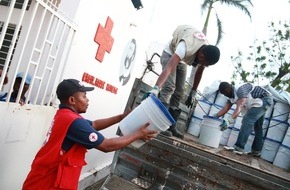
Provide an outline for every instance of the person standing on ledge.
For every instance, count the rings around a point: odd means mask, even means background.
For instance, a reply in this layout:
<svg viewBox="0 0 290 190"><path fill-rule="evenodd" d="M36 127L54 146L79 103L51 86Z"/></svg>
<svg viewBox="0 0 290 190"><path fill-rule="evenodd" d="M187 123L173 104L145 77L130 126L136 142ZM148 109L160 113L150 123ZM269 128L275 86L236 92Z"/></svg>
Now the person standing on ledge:
<svg viewBox="0 0 290 190"><path fill-rule="evenodd" d="M220 57L220 52L218 47L208 44L206 37L203 33L191 26L185 25L180 25L175 29L172 40L164 47L160 60L162 66L162 71L153 89L145 93L142 99L145 99L151 93L158 97L162 103L166 106L175 120L177 120L181 112L179 105L184 93L184 89L187 72L187 65L195 67L195 75L193 83L193 86L185 103L187 107L192 107L194 98L196 94L198 86L201 80L204 68L217 63ZM177 130L176 125L170 127L167 131L161 132L161 134L168 136L174 136L183 139L183 134Z"/></svg>

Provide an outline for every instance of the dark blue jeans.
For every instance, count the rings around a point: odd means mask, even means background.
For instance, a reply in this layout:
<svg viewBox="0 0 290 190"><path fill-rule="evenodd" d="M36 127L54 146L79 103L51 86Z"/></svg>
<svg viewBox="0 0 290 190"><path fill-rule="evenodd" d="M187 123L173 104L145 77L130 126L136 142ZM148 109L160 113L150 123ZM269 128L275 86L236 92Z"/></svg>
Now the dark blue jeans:
<svg viewBox="0 0 290 190"><path fill-rule="evenodd" d="M263 99L262 97L263 103L264 104L260 107L254 107L249 109L247 113L243 116L241 128L236 142L235 146L241 149L244 149L245 145L247 142L249 135L251 134L252 128L254 128L255 136L252 146L252 151L260 152L262 150L263 140L263 132L262 127L264 120L265 114L267 110L273 103L273 98L271 97L264 97Z"/></svg>

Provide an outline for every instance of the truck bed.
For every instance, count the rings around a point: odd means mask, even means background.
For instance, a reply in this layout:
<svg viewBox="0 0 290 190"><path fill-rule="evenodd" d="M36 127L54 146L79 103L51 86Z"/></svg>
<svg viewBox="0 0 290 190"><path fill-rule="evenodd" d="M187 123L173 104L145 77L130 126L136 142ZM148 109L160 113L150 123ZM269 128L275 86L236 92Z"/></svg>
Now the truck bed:
<svg viewBox="0 0 290 190"><path fill-rule="evenodd" d="M186 133L186 127L188 124L188 117L192 114L181 104L182 113L177 122L177 126L179 130L184 132L185 136L184 140L173 137L169 138L159 134L154 140L148 142L139 148L136 148L130 145L127 147L115 152L110 174L104 182L98 186L91 187L85 190L101 189L102 190L137 190L141 189L160 190L182 190L205 189L215 190L216 189L235 189L264 190L269 189L281 190L290 189L290 173L262 159L248 155L239 155L224 149L223 146L216 148L209 147L198 143L198 138L192 135ZM134 108L139 104L142 96L150 88L140 80L136 79L130 96L128 100L126 108Z"/></svg>
<svg viewBox="0 0 290 190"><path fill-rule="evenodd" d="M185 189L276 189L290 189L290 174L282 169L262 159L248 155L240 155L224 150L222 146L218 148L213 148L202 145L197 142L197 138L187 133L184 140L178 139L173 137L169 138L160 135L154 140L147 143L138 149L131 146L121 150L117 154L113 163L111 175L109 176L100 189L108 189L112 190L123 189L168 189L172 190Z"/></svg>

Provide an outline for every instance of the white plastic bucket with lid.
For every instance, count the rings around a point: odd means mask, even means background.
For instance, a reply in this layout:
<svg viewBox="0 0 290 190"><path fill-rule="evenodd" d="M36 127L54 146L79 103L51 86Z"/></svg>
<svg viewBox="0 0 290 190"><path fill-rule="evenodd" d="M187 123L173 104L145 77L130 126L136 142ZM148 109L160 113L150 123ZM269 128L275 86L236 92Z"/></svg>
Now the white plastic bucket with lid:
<svg viewBox="0 0 290 190"><path fill-rule="evenodd" d="M148 122L150 123L150 124L147 129L151 130L162 131L166 131L171 125L175 125L175 121L172 117L168 110L166 108L160 101L160 100L153 95L149 95L146 99L141 102L141 104L134 109L119 123L119 127L123 135L126 135L134 133L141 127ZM144 144L146 142L139 140L136 141L132 143L132 145L138 148Z"/></svg>
<svg viewBox="0 0 290 190"><path fill-rule="evenodd" d="M235 121L234 126L234 128L239 129L241 128L242 122L243 117L239 116L238 116Z"/></svg>
<svg viewBox="0 0 290 190"><path fill-rule="evenodd" d="M283 139L282 144L286 146L290 147L290 127L289 125L286 133Z"/></svg>
<svg viewBox="0 0 290 190"><path fill-rule="evenodd" d="M285 123L279 120L271 119L270 122L268 129L268 131L266 137L277 141L280 142L282 142L285 134L288 127L288 123Z"/></svg>
<svg viewBox="0 0 290 190"><path fill-rule="evenodd" d="M290 108L289 104L284 103L280 102L276 102L274 105L274 109L273 111L272 118L273 118L277 120L283 121L287 121L290 109Z"/></svg>
<svg viewBox="0 0 290 190"><path fill-rule="evenodd" d="M190 123L188 127L187 132L188 133L194 136L198 137L200 133L200 125L202 121L202 119L198 118L193 116L191 119Z"/></svg>
<svg viewBox="0 0 290 190"><path fill-rule="evenodd" d="M209 116L204 116L201 125L201 129L198 141L200 143L211 147L218 148L220 140L221 140L222 132L220 129L220 125L222 122L222 120L215 117Z"/></svg>
<svg viewBox="0 0 290 190"><path fill-rule="evenodd" d="M262 126L263 133L263 137L265 137L267 135L268 127L270 122L269 119L265 118Z"/></svg>
<svg viewBox="0 0 290 190"><path fill-rule="evenodd" d="M281 168L288 169L286 170L290 169L290 147L288 147L282 144L279 148L274 160L273 165L275 165Z"/></svg>
<svg viewBox="0 0 290 190"><path fill-rule="evenodd" d="M248 138L246 145L245 143L244 151L246 152L250 152L252 149L252 144L254 140L255 136L254 134L250 134Z"/></svg>
<svg viewBox="0 0 290 190"><path fill-rule="evenodd" d="M226 105L227 101L228 100L226 96L225 96L219 92L218 92L214 103L219 106L222 107L224 107Z"/></svg>
<svg viewBox="0 0 290 190"><path fill-rule="evenodd" d="M277 152L280 145L280 143L274 140L267 138L264 141L264 142L261 153L261 158L270 162L273 162Z"/></svg>
<svg viewBox="0 0 290 190"><path fill-rule="evenodd" d="M154 121L159 121L161 128L168 126L172 125L172 123L173 121L175 125L175 121L174 120L163 104L154 96L155 97L148 98L147 101L148 101L147 104L143 104L144 112L150 115L148 116ZM168 129L168 127L166 129L162 129L160 130L164 131ZM165 117L168 113L170 117ZM159 105L161 106L159 109Z"/></svg>
<svg viewBox="0 0 290 190"><path fill-rule="evenodd" d="M229 136L227 143L227 146L232 147L234 147L232 146L236 143L238 136L240 130L236 128L232 128L232 129Z"/></svg>
<svg viewBox="0 0 290 190"><path fill-rule="evenodd" d="M222 134L220 142L221 145L227 145L228 140L231 132L232 128L228 127L230 128L225 129L227 130L222 131Z"/></svg>
<svg viewBox="0 0 290 190"><path fill-rule="evenodd" d="M217 105L218 104L213 104L211 107L208 115L211 116L213 116L217 113L223 108Z"/></svg>
<svg viewBox="0 0 290 190"><path fill-rule="evenodd" d="M265 118L267 119L271 118L274 107L274 104L272 104L267 110L265 114Z"/></svg>
<svg viewBox="0 0 290 190"><path fill-rule="evenodd" d="M202 119L204 115L207 115L208 114L213 103L214 98L211 102L211 99L201 99L199 100L198 101L193 113L194 116L199 118Z"/></svg>

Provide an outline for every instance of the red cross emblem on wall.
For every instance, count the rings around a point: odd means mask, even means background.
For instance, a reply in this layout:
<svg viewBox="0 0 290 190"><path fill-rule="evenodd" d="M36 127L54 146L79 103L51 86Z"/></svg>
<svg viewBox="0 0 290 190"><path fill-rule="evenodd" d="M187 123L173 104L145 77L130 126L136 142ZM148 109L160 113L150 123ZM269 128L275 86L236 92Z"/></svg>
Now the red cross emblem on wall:
<svg viewBox="0 0 290 190"><path fill-rule="evenodd" d="M98 61L102 62L104 57L105 53L106 52L110 53L114 40L115 39L111 36L111 32L113 27L113 22L109 16L106 21L105 27L103 27L100 23L98 26L95 36L94 40L99 46L95 57Z"/></svg>

